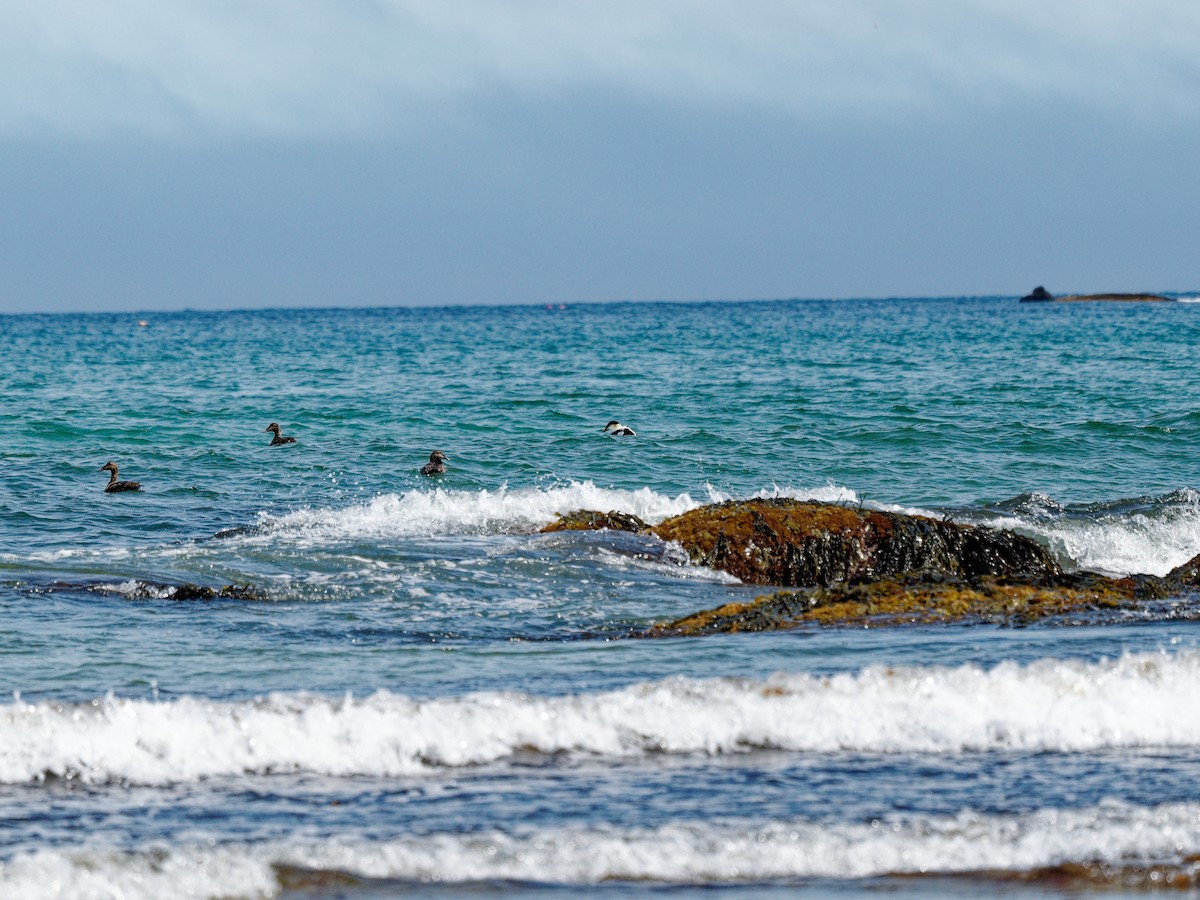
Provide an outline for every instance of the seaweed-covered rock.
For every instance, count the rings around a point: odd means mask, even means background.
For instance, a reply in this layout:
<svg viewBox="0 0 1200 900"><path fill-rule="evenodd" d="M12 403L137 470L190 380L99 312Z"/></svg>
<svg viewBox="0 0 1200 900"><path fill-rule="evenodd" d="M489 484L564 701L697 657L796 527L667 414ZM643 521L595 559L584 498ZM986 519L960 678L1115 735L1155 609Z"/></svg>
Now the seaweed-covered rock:
<svg viewBox="0 0 1200 900"><path fill-rule="evenodd" d="M679 542L694 563L725 571L745 582L786 587L831 585L841 582L884 579L904 573L971 578L993 575L1057 575L1060 569L1046 547L1012 532L959 524L923 517L787 499L764 499L730 502L699 508L666 520L651 529L660 539Z"/></svg>
<svg viewBox="0 0 1200 900"><path fill-rule="evenodd" d="M603 512L584 510L576 510L569 513L559 515L555 521L541 529L541 533L547 533L572 530L598 530L605 529L641 533L649 530L649 526L637 516L615 511Z"/></svg>
<svg viewBox="0 0 1200 900"><path fill-rule="evenodd" d="M1091 573L1078 573L1044 578L1024 577L940 580L912 577L775 593L742 603L736 602L653 626L644 636L659 637L780 630L809 625L888 625L901 623L982 622L1025 624L1049 617L1114 611L1168 596L1162 580L1149 575L1115 579Z"/></svg>
<svg viewBox="0 0 1200 900"><path fill-rule="evenodd" d="M1173 586L1180 588L1200 588L1200 554L1172 570L1164 577L1164 581Z"/></svg>

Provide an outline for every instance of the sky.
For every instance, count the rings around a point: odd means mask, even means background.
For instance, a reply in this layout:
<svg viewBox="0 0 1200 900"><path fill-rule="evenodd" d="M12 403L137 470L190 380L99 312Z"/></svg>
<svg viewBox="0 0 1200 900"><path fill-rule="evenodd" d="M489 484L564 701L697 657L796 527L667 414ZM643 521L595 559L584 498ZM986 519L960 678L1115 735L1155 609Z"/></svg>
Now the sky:
<svg viewBox="0 0 1200 900"><path fill-rule="evenodd" d="M1193 0L597 0L6 0L0 7L0 312L550 303L605 301L1019 295L1042 283L1053 292L1200 290L1200 5Z"/></svg>

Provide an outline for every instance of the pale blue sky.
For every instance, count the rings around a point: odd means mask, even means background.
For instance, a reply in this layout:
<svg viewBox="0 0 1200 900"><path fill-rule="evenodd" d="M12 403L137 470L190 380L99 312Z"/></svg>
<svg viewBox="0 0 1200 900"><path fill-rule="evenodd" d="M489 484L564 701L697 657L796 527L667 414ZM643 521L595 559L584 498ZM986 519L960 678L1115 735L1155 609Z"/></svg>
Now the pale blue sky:
<svg viewBox="0 0 1200 900"><path fill-rule="evenodd" d="M1198 290L1200 251L1200 5L1191 0L863 0L725 3L675 0L518 2L423 0L126 0L10 0L0 7L0 311L570 302L611 300L1020 294L1040 282L1052 290Z"/></svg>

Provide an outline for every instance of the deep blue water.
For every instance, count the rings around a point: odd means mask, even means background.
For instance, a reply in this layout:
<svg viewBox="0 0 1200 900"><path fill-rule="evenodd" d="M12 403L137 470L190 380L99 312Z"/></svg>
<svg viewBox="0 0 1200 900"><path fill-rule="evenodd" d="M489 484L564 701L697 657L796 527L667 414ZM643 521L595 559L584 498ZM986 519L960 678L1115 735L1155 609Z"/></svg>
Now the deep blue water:
<svg viewBox="0 0 1200 900"><path fill-rule="evenodd" d="M615 508L654 521L716 499L797 495L1014 528L1048 545L1066 567L1161 574L1199 553L1200 304L1019 304L1008 298L968 299L248 312L0 317L0 688L0 885L6 895L159 896L387 895L395 890L651 893L942 893L1055 894L1060 887L979 877L981 870L1025 873L1064 863L1182 866L1200 850L1200 632L1194 623L1153 616L1106 626L849 629L664 641L624 640L648 624L763 592L684 563L679 550L629 534L536 534L559 511ZM262 600L178 601L171 588L252 584ZM106 460L143 490L105 495ZM330 887L290 879L288 867L345 874ZM435 448L450 457L448 474L431 480L417 471ZM601 433L614 417L638 430L631 439ZM298 442L269 447L272 420ZM933 872L918 889L896 875Z"/></svg>

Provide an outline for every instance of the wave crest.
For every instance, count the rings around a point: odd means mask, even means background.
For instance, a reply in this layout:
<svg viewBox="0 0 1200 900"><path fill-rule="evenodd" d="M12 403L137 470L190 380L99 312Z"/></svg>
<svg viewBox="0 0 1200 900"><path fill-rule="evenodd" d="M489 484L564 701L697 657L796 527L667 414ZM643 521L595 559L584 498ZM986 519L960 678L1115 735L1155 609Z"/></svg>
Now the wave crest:
<svg viewBox="0 0 1200 900"><path fill-rule="evenodd" d="M0 709L0 783L24 783L48 777L155 785L229 775L288 773L396 776L495 762L525 752L634 758L654 753L725 754L761 749L807 752L958 753L1006 750L1063 752L1145 747L1200 748L1200 650L1184 650L1089 663L1048 659L1022 666L1006 662L986 671L977 667L872 668L828 677L793 674L763 680L670 678L607 692L561 696L492 692L421 701L381 691L361 700L278 693L252 701L222 702L193 697L163 702L110 697L81 704L15 702Z"/></svg>
<svg viewBox="0 0 1200 900"><path fill-rule="evenodd" d="M1132 498L1099 503L1063 505L1043 494L1025 494L994 506L995 515L984 515L983 522L993 527L1012 529L1037 539L1068 564L1085 569L1118 574L1149 574L1161 576L1200 553L1200 493L1190 488L1181 488L1161 496ZM981 517L971 511L962 516L967 521L979 521Z"/></svg>

